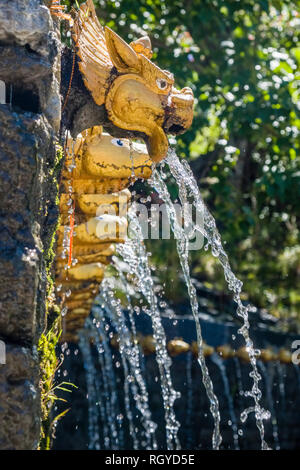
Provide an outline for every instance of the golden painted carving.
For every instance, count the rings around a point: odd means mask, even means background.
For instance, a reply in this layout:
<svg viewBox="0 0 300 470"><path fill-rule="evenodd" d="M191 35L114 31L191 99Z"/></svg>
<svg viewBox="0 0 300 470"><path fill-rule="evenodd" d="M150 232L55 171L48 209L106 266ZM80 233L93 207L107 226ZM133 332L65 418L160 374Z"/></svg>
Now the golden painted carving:
<svg viewBox="0 0 300 470"><path fill-rule="evenodd" d="M134 41L129 45L115 33L107 27L103 29L97 18L92 0L81 5L74 21L73 34L81 73L86 87L91 93L96 104L105 107L109 119L114 126L129 132L144 139L147 145L132 143L125 139L116 139L103 132L101 127L95 127L78 136L75 142L67 139L65 168L62 174L60 206L61 220L62 225L58 232L57 262L56 267L57 279L61 286L61 298L72 313L67 315L65 322L74 325L81 324L90 308L79 306L81 299L89 305L97 291L97 283L101 282L105 266L114 252L110 243L124 242L127 222L123 215L131 193L123 190L138 178L150 178L152 170L152 161L159 161L166 155L168 148L167 133L182 133L191 125L193 114L193 93L188 87L180 91L174 88L174 77L170 72L164 71L151 62L152 52L150 40L147 36ZM65 257L65 235L68 228L70 233L72 258L78 261L76 265ZM80 316L80 321L74 318L75 313ZM150 338L148 348L152 348ZM70 216L73 209L76 215ZM73 200L70 207L70 196ZM71 290L71 296L66 295ZM91 296L87 296L90 289Z"/></svg>
<svg viewBox="0 0 300 470"><path fill-rule="evenodd" d="M250 360L249 354L246 348L247 347L240 347L236 352L236 356L240 359L245 362L249 362Z"/></svg>
<svg viewBox="0 0 300 470"><path fill-rule="evenodd" d="M186 131L191 126L193 115L193 104L194 100L192 90L188 88L176 90L174 86L174 78L172 74L159 68L150 60L152 56L151 43L149 37L143 37L129 45L108 27L102 28L97 18L92 0L88 0L85 4L81 5L75 20L73 37L75 42L79 59L79 67L83 77L85 85L90 91L96 104L100 106L105 105L110 121L119 128L141 133L142 137L146 140L150 157L156 162L166 157L168 146L167 133L178 134Z"/></svg>
<svg viewBox="0 0 300 470"><path fill-rule="evenodd" d="M259 358L264 362L270 362L268 361L276 360L277 356L272 350L268 349L261 349L261 352Z"/></svg>
<svg viewBox="0 0 300 470"><path fill-rule="evenodd" d="M221 345L223 346L218 346L216 349L218 354L224 359L227 359L233 357L235 354L234 350L232 349L230 345Z"/></svg>
<svg viewBox="0 0 300 470"><path fill-rule="evenodd" d="M233 357L237 357L244 362L250 362L250 357L245 347L241 347L235 352L230 345L221 345L215 348L203 342L203 353L205 357L211 356L216 350L220 357L225 360ZM181 338L174 338L167 343L167 349L171 357L176 357L177 355L191 351L196 358L198 357L198 345L196 341L193 341L190 345ZM277 361L287 364L292 362L292 355L290 351L283 348L277 353L270 349L262 349L258 358L264 362ZM138 332L136 337L132 337L132 341L134 341L140 345L145 355L155 354L156 350L156 343L154 337L151 335L144 336ZM119 335L114 335L111 340L110 343L114 348L119 349Z"/></svg>
<svg viewBox="0 0 300 470"><path fill-rule="evenodd" d="M73 184L73 190L76 195L99 194L105 194L118 192L125 188L137 178L149 178L152 172L151 168L152 164L145 145L137 143L130 144L129 139L117 139L103 132L101 127L95 127L78 136L74 145L72 139L67 140L67 155L65 163L65 168L62 175L63 192L68 193L68 188L70 177L70 168L74 163L75 167L72 172Z"/></svg>
<svg viewBox="0 0 300 470"><path fill-rule="evenodd" d="M89 313L91 305L98 290L97 286L103 279L105 266L111 261L111 257L115 252L115 244L124 242L127 231L127 210L130 199L130 190L121 188L128 186L139 177L150 178L152 170L152 162L148 155L145 144L130 144L127 139L116 139L103 132L101 127L95 127L86 131L75 140L68 139L66 146L66 156L61 185L63 191L60 198L60 212L62 224L58 230L56 269L57 284L62 286L59 294L67 311L64 322L66 331L62 339L74 339L74 334L79 325L83 327L84 320ZM78 262L73 266L74 261L69 265L69 255L65 252L70 250L70 242L67 243L67 251L64 241L66 230L70 230L70 210L76 212L73 216L74 230L72 241L72 259ZM122 190L118 192L113 192L116 188ZM67 296L68 291L72 292Z"/></svg>
<svg viewBox="0 0 300 470"><path fill-rule="evenodd" d="M278 355L278 359L281 363L285 363L287 364L292 362L292 355L290 351L283 348L281 350L280 348Z"/></svg>
<svg viewBox="0 0 300 470"><path fill-rule="evenodd" d="M185 353L190 350L190 345L184 341L183 340L182 338L173 338L175 339L171 340L167 343L167 348L169 353L171 357L175 357L180 354Z"/></svg>
<svg viewBox="0 0 300 470"><path fill-rule="evenodd" d="M155 353L156 349L156 343L154 337L151 335L147 335L145 336L141 336L140 339L140 343L142 347L144 354L146 355L150 354Z"/></svg>
<svg viewBox="0 0 300 470"><path fill-rule="evenodd" d="M130 45L134 50L137 54L142 54L150 60L151 60L153 53L151 47L151 42L149 37L147 36L143 36L137 40L130 43Z"/></svg>

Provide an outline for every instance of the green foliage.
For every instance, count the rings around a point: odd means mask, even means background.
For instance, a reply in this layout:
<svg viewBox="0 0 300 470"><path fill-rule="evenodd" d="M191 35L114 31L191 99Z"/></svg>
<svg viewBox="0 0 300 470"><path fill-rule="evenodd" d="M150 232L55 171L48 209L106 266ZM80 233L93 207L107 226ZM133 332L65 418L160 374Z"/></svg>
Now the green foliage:
<svg viewBox="0 0 300 470"><path fill-rule="evenodd" d="M234 270L243 281L250 300L283 319L299 318L300 311L299 290L300 264L299 245L300 182L299 132L300 128L299 109L300 57L298 0L151 0L96 0L95 3L100 20L115 30L128 41L146 33L151 36L155 61L163 68L173 72L178 86L191 86L196 97L194 122L191 129L177 140L177 152L181 157L189 159L207 203L215 216ZM224 289L221 272L216 268L214 259L202 251L192 255L193 274L203 280L213 279L213 285L220 290ZM151 249L162 270L170 264L174 267L167 272L176 275L178 268L174 266L173 253L158 243L157 254L153 243Z"/></svg>

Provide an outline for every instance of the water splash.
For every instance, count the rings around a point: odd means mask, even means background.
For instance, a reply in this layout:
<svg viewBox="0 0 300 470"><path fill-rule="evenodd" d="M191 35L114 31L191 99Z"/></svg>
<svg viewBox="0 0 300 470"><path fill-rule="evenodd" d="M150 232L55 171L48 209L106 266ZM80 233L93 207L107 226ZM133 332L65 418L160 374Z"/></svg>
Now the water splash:
<svg viewBox="0 0 300 470"><path fill-rule="evenodd" d="M203 225L194 225L195 232L199 232L205 237L213 255L218 259L224 270L224 276L229 289L233 294L233 298L237 306L236 312L238 317L242 318L243 324L238 333L244 338L252 370L249 375L253 380L253 385L251 390L245 392L245 396L251 397L254 401L254 405L244 410L241 416L241 420L245 421L250 413L255 413L256 424L261 438L261 446L262 450L268 450L269 447L265 440L265 434L263 421L270 418L270 412L263 409L260 403L261 399L261 392L259 386L259 382L262 378L258 372L256 357L259 353L255 348L249 334L249 319L248 314L251 307L243 305L241 298L242 288L242 282L235 275L232 270L226 253L222 245L221 238L216 226L215 220L205 205L191 169L186 161L180 161L173 149L169 151L166 161L170 170L177 183L179 190L179 197L182 205L190 201L195 208L203 217Z"/></svg>
<svg viewBox="0 0 300 470"><path fill-rule="evenodd" d="M134 204L128 213L129 225L129 239L123 244L117 245L117 252L129 266L130 274L135 278L138 291L143 294L149 306L145 311L151 317L153 330L153 335L156 347L156 358L159 370L161 382L162 395L164 407L167 447L169 450L180 449L180 443L177 436L180 425L176 418L174 410L174 402L181 395L173 389L170 370L171 366L171 359L167 352L166 339L156 296L154 290L154 286L150 267L148 261L148 256L144 244L142 230L135 212Z"/></svg>

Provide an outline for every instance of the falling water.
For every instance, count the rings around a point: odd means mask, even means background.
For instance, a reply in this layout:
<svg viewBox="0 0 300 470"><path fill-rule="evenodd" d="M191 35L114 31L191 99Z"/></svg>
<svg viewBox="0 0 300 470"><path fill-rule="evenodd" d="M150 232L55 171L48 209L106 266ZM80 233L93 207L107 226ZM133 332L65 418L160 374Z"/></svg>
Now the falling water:
<svg viewBox="0 0 300 470"><path fill-rule="evenodd" d="M94 323L99 332L96 338L99 357L101 361L101 353L104 353L104 357L106 357L106 363L100 362L101 367L103 367L110 384L110 389L107 393L112 393L112 397L108 404L107 412L110 413L111 440L117 433L117 426L119 427L118 444L117 449L122 449L124 445L123 427L122 426L124 417L121 411L121 407L118 398L116 380L113 371L113 361L114 357L108 340L111 336L109 332L110 328L110 324L106 320L104 313L100 307L96 305L92 310L92 314L94 318ZM137 442L134 428L129 395L128 382L124 380L124 400L126 416L129 424L130 434L133 441L133 447L137 449ZM128 375L127 366L124 360L124 357L121 356L124 374ZM114 362L117 369L121 366L118 360ZM103 341L103 335L105 335L105 340ZM120 436L121 429L122 431Z"/></svg>
<svg viewBox="0 0 300 470"><path fill-rule="evenodd" d="M218 400L213 390L213 385L205 360L203 352L203 339L198 315L199 309L196 290L191 280L190 275L188 258L189 242L189 237L178 222L177 215L169 194L168 189L163 179L163 175L160 174L155 170L152 175L151 182L153 186L157 191L166 204L169 220L176 239L177 249L186 284L188 289L192 311L196 327L198 350L198 362L201 368L202 374L202 379L210 404L210 408L214 421L214 427L212 439L212 448L218 450L222 440L220 429L220 417Z"/></svg>
<svg viewBox="0 0 300 470"><path fill-rule="evenodd" d="M98 410L96 405L97 401L96 391L94 382L97 376L96 371L94 366L90 349L89 338L86 330L80 335L79 346L83 357L85 372L86 370L86 378L88 397L88 439L89 437L88 448L93 449L100 450L99 437Z"/></svg>
<svg viewBox="0 0 300 470"><path fill-rule="evenodd" d="M270 379L270 373L269 375L264 364L261 360L258 360L258 366L260 367L264 381L265 385L266 395L268 402L268 406L270 410L271 414L271 419L273 432L273 436L275 448L276 450L280 450L280 447L278 431L278 425L275 411L273 398L272 393L272 387Z"/></svg>
<svg viewBox="0 0 300 470"><path fill-rule="evenodd" d="M0 104L6 104L6 85L4 81L0 80Z"/></svg>
<svg viewBox="0 0 300 470"><path fill-rule="evenodd" d="M148 256L144 245L142 231L133 205L128 214L129 222L129 234L130 238L123 244L119 244L117 248L118 253L128 265L132 276L136 279L138 289L143 295L147 301L149 307L145 312L151 317L153 330L153 334L156 346L156 358L159 369L164 407L166 427L166 440L168 449L180 449L180 444L177 435L180 424L177 420L174 410L174 402L181 395L173 389L170 370L171 364L171 360L168 354L166 344L166 338L162 323L154 288L151 272L148 262Z"/></svg>
<svg viewBox="0 0 300 470"><path fill-rule="evenodd" d="M117 430L116 423L118 422L118 418L121 414L118 399L116 381L114 372L112 356L110 346L107 337L108 325L104 323L104 318L95 318L89 317L86 321L85 328L80 336L80 340L83 334L88 334L88 336L93 342L97 349L100 368L103 378L105 402L105 410L106 420L109 431L109 443L106 438L105 447L115 450L122 448L123 438L123 432L121 429ZM99 394L96 398L96 403L102 402ZM95 314L96 306L92 313ZM83 356L87 357L86 352Z"/></svg>
<svg viewBox="0 0 300 470"><path fill-rule="evenodd" d="M235 366L236 375L236 379L238 395L238 405L240 412L244 409L243 399L244 393L241 365L239 360L237 357L233 357L233 361ZM243 434L243 430L239 428L238 433L241 437Z"/></svg>
<svg viewBox="0 0 300 470"><path fill-rule="evenodd" d="M253 385L251 390L245 392L245 396L253 397L254 405L244 410L241 416L241 420L245 421L251 412L255 413L256 424L260 434L261 440L261 448L265 450L269 449L264 437L265 434L263 420L270 418L270 413L262 408L260 403L261 397L261 392L259 388L259 382L261 378L257 368L256 356L260 353L255 349L249 334L249 321L248 314L250 310L250 306L244 306L241 299L242 283L234 274L231 269L227 255L223 248L220 236L216 226L215 220L208 210L204 203L195 179L187 161L180 161L174 151L170 150L166 160L170 170L177 183L179 190L179 197L183 207L187 205L191 200L194 207L203 217L203 226L194 225L194 232L200 232L207 240L208 245L210 245L213 256L218 258L223 268L225 277L229 290L233 292L233 298L237 306L237 314L243 321L243 325L238 331L244 338L252 369L250 376L253 380ZM165 184L162 178L156 170L153 181L162 183L158 184L159 188L164 189ZM162 197L169 206L170 204L170 195L163 189ZM180 248L184 242L178 244ZM217 408L215 402L213 407Z"/></svg>
<svg viewBox="0 0 300 470"><path fill-rule="evenodd" d="M231 394L230 389L226 368L224 362L217 354L213 354L211 357L212 362L216 364L219 369L222 379L224 387L224 390L228 405L228 409L231 422L232 432L233 430L233 435L234 449L239 450L238 430L237 421L234 409L233 399Z"/></svg>
<svg viewBox="0 0 300 470"><path fill-rule="evenodd" d="M119 299L115 298L109 279L106 279L101 286L101 294L97 297L96 302L110 319L117 332L120 352L124 373L125 407L130 429L130 433L133 439L134 449L139 449L139 443L148 450L156 449L157 445L155 435L156 424L152 421L149 406L149 401L148 394L141 370L140 361L140 352L138 347L136 334L132 316L131 317L131 329L128 329L124 313ZM130 403L130 395L129 390L135 402L136 407L140 414L140 421L144 429L142 437L138 440L132 415ZM97 320L101 314L100 309L96 307L94 315Z"/></svg>
<svg viewBox="0 0 300 470"><path fill-rule="evenodd" d="M96 404L98 406L101 423L101 432L103 440L103 445L104 449L109 449L109 441L110 443L109 430L107 424L108 421L106 415L105 401L106 399L105 391L107 387L104 381L104 377L102 373L101 374L97 373L95 378L96 392L97 401ZM119 433L119 439L120 445L122 445L123 439L123 433L120 428ZM100 356L99 364L103 366L102 359Z"/></svg>

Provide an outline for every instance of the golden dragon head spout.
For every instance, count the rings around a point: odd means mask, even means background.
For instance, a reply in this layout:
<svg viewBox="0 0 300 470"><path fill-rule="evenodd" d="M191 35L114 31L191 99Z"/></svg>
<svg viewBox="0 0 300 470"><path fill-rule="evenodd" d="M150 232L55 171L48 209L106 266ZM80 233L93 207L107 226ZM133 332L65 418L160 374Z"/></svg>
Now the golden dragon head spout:
<svg viewBox="0 0 300 470"><path fill-rule="evenodd" d="M86 87L90 92L97 106L104 106L109 120L115 127L129 132L133 136L143 138L147 145L149 154L153 161L157 162L164 158L168 149L168 143L167 134L179 134L184 132L191 126L193 115L193 104L194 100L192 90L188 88L177 90L174 86L174 77L170 72L162 70L151 61L152 54L150 38L146 37L141 38L129 45L108 27L102 28L97 18L92 0L88 0L80 8L76 17L74 27L74 38L79 59L79 67Z"/></svg>

